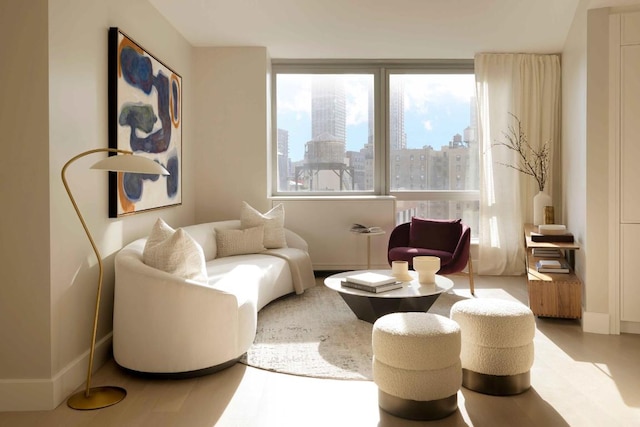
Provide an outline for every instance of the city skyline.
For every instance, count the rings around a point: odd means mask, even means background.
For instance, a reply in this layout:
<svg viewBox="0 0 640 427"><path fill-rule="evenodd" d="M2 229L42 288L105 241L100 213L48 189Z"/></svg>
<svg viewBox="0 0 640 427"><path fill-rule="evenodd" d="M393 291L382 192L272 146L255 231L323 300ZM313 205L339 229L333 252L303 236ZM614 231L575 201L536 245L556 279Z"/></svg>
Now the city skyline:
<svg viewBox="0 0 640 427"><path fill-rule="evenodd" d="M401 75L391 75L391 84L403 85L404 132L406 136L406 148L414 149L430 146L438 150L443 146L447 146L456 134L464 135L464 130L472 125L471 114L471 105L475 84L473 75L428 75L428 80L422 75ZM305 144L312 139L311 92L311 75L286 75L284 80L280 74L278 82L278 128L288 131L289 158L291 162L298 162L304 159ZM360 151L369 140L369 96L373 81L372 75L340 75L345 81L346 123L346 151Z"/></svg>

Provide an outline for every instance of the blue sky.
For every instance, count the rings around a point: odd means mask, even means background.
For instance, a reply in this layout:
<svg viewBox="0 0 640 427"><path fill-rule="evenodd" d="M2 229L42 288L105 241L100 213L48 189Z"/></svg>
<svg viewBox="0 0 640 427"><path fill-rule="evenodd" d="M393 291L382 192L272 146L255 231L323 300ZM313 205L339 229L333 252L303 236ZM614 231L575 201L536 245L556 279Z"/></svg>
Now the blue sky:
<svg viewBox="0 0 640 427"><path fill-rule="evenodd" d="M473 75L416 75L404 74L391 76L391 85L399 79L403 79L405 87L404 107L405 111L405 127L408 148L420 148L427 144L437 148L448 143L456 133L463 134L464 129L470 125L470 100L474 93L474 84ZM309 75L286 75L287 86L284 85L282 75L278 81L278 128L289 131L289 153L292 161L302 160L304 151L304 144L311 139L311 96ZM369 76L346 75L347 115L347 150L360 150L366 142L368 134L368 86L373 84L373 78Z"/></svg>

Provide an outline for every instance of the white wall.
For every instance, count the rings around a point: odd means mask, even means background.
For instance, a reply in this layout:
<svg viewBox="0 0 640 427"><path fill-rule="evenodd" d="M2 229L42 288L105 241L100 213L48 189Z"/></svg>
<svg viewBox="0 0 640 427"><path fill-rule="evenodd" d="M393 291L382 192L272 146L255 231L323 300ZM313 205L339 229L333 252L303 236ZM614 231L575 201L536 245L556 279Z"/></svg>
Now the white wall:
<svg viewBox="0 0 640 427"><path fill-rule="evenodd" d="M238 218L242 200L246 201L261 212L271 208L267 196L267 175L269 135L268 94L269 57L265 47L224 47L220 48L194 48L194 85L195 101L194 112L197 144L196 161L197 178L195 182L196 222Z"/></svg>
<svg viewBox="0 0 640 427"><path fill-rule="evenodd" d="M561 201L563 216L560 220L567 225L583 248L576 253L576 271L583 281L587 251L586 244L586 204L587 192L585 184L587 175L586 166L586 155L587 85L587 16L586 1L581 1L575 16L562 53L562 97L563 101L562 118L562 139L561 162L563 197Z"/></svg>
<svg viewBox="0 0 640 427"><path fill-rule="evenodd" d="M576 236L582 247L576 254L576 271L584 282L583 305L583 330L587 332L604 333L615 332L618 326L611 323L610 287L619 285L611 282L617 261L616 254L610 246L610 213L608 207L614 199L611 191L609 154L610 150L609 101L609 18L611 8L589 9L591 1L581 0L563 50L563 140L562 162L564 197L563 204L564 220Z"/></svg>
<svg viewBox="0 0 640 427"><path fill-rule="evenodd" d="M608 206L608 146L607 142L608 96L608 83L607 79L608 55L607 42L608 38L607 9L587 10L589 1L585 0L580 3L565 45L562 58L563 72L563 107L562 162L564 197L562 202L565 222L575 235L582 247L576 254L576 271L583 282L583 330L590 332L608 333L608 213L604 207Z"/></svg>
<svg viewBox="0 0 640 427"><path fill-rule="evenodd" d="M281 202L285 209L286 226L301 235L308 242L310 255L315 270L342 270L367 268L367 239L370 239L370 256L371 268L388 269L387 251L389 236L395 225L395 199L391 197L364 197L347 199L343 198L319 197L314 199L300 198L285 198L273 201L274 205ZM349 232L350 227L355 223L381 227L387 234L374 236L361 235Z"/></svg>
<svg viewBox="0 0 640 427"><path fill-rule="evenodd" d="M592 330L590 323L593 320L593 328L599 329L599 318L605 328L600 332L608 332L609 292L608 283L609 269L603 266L608 259L609 249L609 211L605 208L610 204L609 181L609 78L608 74L609 64L609 10L604 8L587 11L587 126L586 187L587 191L586 206L586 227L587 235L585 280L587 284L585 296L585 330Z"/></svg>
<svg viewBox="0 0 640 427"><path fill-rule="evenodd" d="M11 218L1 221L3 228L3 260L9 264L3 271L9 282L21 286L20 291L2 295L2 300L11 310L0 310L0 329L4 343L15 343L0 351L0 410L49 409L60 403L85 380L97 284L97 266L93 252L62 186L59 173L66 160L84 150L107 146L107 33L110 26L118 27L183 77L183 173L182 177L183 205L115 220L107 217L107 174L86 169L99 155L74 163L67 176L80 208L104 259L105 270L98 338L101 344L98 349L95 368L109 355L113 296L113 254L126 243L146 234L159 215L176 227L193 222L195 207L193 188L194 181L191 56L191 47L146 0L69 0L68 1L1 2L2 30L6 40L17 42L11 73L20 73L14 98L25 104L16 122L7 124L21 160L32 159L41 164L34 170L11 165L9 182L21 182L6 195L16 194L16 204ZM4 241L9 233L14 247L7 257ZM36 72L48 74L48 81Z"/></svg>

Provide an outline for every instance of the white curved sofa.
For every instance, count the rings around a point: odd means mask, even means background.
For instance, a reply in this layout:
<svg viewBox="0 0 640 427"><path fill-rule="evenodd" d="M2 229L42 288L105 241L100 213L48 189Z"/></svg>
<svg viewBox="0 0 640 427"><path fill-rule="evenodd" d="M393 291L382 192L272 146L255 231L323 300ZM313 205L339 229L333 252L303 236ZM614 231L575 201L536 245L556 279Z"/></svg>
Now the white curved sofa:
<svg viewBox="0 0 640 427"><path fill-rule="evenodd" d="M299 294L316 283L306 243L299 235L285 228L287 247L258 253L217 258L216 241L214 229L240 229L240 220L229 220L182 227L203 248L208 278L208 284L182 278L147 265L142 261L146 238L134 241L119 251L115 258L115 285L113 329L113 350L116 363L126 369L144 373L166 375L193 375L211 372L233 365L251 346L255 337L258 311L274 299L295 292Z"/></svg>

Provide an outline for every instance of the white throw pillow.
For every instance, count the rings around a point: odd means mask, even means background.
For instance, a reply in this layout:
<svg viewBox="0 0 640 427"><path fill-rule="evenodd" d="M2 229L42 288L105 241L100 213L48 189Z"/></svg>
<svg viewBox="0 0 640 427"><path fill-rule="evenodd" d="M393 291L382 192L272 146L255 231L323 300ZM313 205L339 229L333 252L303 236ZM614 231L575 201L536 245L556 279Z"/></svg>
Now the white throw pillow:
<svg viewBox="0 0 640 427"><path fill-rule="evenodd" d="M267 249L263 246L264 232L264 226L260 226L244 229L215 229L217 252L217 258L235 255L259 253Z"/></svg>
<svg viewBox="0 0 640 427"><path fill-rule="evenodd" d="M264 237L263 244L267 249L287 247L284 226L284 206L279 204L264 214L261 213L249 205L247 202L243 201L240 215L241 227L244 229L262 225L264 226Z"/></svg>
<svg viewBox="0 0 640 427"><path fill-rule="evenodd" d="M145 245L143 253L143 262L152 267L183 278L205 283L207 283L208 279L203 249L187 232L182 229L175 231L165 223L162 219L158 219Z"/></svg>
<svg viewBox="0 0 640 427"><path fill-rule="evenodd" d="M149 235L145 244L145 251L147 247L154 246L162 242L172 236L176 231L166 223L162 218L158 218L151 231Z"/></svg>

